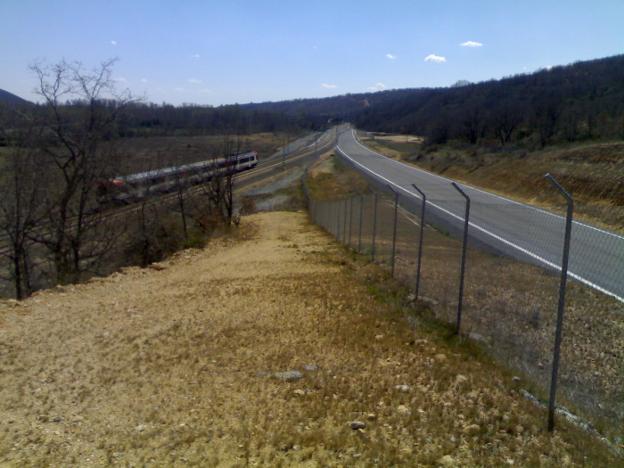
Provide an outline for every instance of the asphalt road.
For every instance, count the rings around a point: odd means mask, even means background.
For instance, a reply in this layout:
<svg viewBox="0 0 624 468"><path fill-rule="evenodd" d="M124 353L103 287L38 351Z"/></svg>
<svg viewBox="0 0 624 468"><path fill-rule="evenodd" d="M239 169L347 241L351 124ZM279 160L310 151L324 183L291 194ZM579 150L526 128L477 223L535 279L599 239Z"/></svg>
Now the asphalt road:
<svg viewBox="0 0 624 468"><path fill-rule="evenodd" d="M470 236L473 242L486 246L497 252L550 269L561 271L561 263L565 221L563 217L545 210L511 200L474 187L459 184L471 199ZM399 192L402 206L415 214L422 200L411 185L416 184L427 196L428 223L440 226L454 234L460 233L463 225L465 204L462 197L451 185L451 180L383 156L360 143L352 129L341 131L335 148L346 160L380 184ZM569 267L569 277L624 302L624 236L578 222L573 222Z"/></svg>

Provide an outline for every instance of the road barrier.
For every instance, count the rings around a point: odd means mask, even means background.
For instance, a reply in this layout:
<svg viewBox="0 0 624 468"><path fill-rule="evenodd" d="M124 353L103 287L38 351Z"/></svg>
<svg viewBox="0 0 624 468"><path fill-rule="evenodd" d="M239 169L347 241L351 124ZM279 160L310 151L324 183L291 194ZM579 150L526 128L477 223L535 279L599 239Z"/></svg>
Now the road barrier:
<svg viewBox="0 0 624 468"><path fill-rule="evenodd" d="M369 177L369 191L346 198L328 201L310 199L305 180L304 187L312 220L346 246L376 263L389 269L392 275L415 292L414 297L439 320L449 324L461 338L476 342L494 358L516 373L514 383L524 395L548 408L548 429L553 430L555 413L580 416L590 430L595 429L617 445L624 442L624 304L612 297L575 280L567 271L568 258L575 254L570 241L572 228L572 199L552 177L548 177L568 200L568 212L564 230L560 223L527 225L515 223L522 207L511 204L479 204L472 201L461 187L455 184L457 198L434 199L413 185L420 197L398 196L397 192L373 177ZM532 260L526 255L516 257L491 242L486 242L476 227L480 221L478 215L495 210L509 222L509 229L525 229L537 245L554 232L561 258L551 264ZM346 234L357 231L357 243Z"/></svg>

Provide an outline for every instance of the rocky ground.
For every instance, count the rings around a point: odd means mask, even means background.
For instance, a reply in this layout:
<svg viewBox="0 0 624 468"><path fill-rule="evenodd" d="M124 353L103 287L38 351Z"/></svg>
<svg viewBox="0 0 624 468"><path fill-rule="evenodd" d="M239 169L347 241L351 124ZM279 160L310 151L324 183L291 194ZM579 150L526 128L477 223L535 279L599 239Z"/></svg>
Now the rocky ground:
<svg viewBox="0 0 624 468"><path fill-rule="evenodd" d="M545 431L545 414L518 393L512 377L427 325L415 310L402 303L400 291L380 270L344 252L299 212L271 212L244 217L238 236L214 241L204 250L187 250L147 269L133 268L89 283L42 292L22 303L0 302L0 465L166 465L239 466L247 465L364 466L372 465L517 466L618 465L604 445L563 422L554 436Z"/></svg>

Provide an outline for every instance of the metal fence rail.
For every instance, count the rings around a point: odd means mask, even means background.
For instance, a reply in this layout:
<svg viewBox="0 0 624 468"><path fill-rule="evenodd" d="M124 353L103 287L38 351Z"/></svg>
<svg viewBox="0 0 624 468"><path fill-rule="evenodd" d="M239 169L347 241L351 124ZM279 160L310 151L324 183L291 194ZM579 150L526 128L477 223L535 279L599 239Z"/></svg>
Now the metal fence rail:
<svg viewBox="0 0 624 468"><path fill-rule="evenodd" d="M620 444L624 433L624 303L568 277L567 258L573 259L574 246L570 247L572 211L563 227L558 219L552 218L552 222L516 225L522 206L474 203L458 185L456 198L432 199L415 187L421 198L401 196L371 177L370 192L344 199L328 201L309 200L310 218L343 244L390 270L395 278L413 289L417 298L428 305L438 319L454 326L456 332L477 342L518 375L522 383L549 407L548 428L552 431L557 402L594 424L605 435ZM562 257L551 264L531 260L531 256L516 257L492 242L485 242L480 232L472 227L473 212L478 215L495 209L509 221L509 229L524 229L539 245L548 230L549 240L555 232ZM463 216L450 216L434 206L443 206L449 213L463 213Z"/></svg>

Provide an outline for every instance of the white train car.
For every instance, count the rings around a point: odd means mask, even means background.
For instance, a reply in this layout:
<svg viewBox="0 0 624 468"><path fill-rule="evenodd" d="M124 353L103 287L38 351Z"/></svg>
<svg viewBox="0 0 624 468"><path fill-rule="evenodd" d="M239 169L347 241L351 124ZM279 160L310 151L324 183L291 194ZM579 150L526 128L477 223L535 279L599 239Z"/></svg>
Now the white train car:
<svg viewBox="0 0 624 468"><path fill-rule="evenodd" d="M255 151L235 155L229 158L217 158L205 161L153 170L114 178L98 182L96 193L97 200L100 205L112 204L117 205L128 204L139 201L150 196L167 193L177 190L181 185L187 187L201 184L209 181L216 175L224 175L241 172L256 167L258 163L257 155Z"/></svg>

